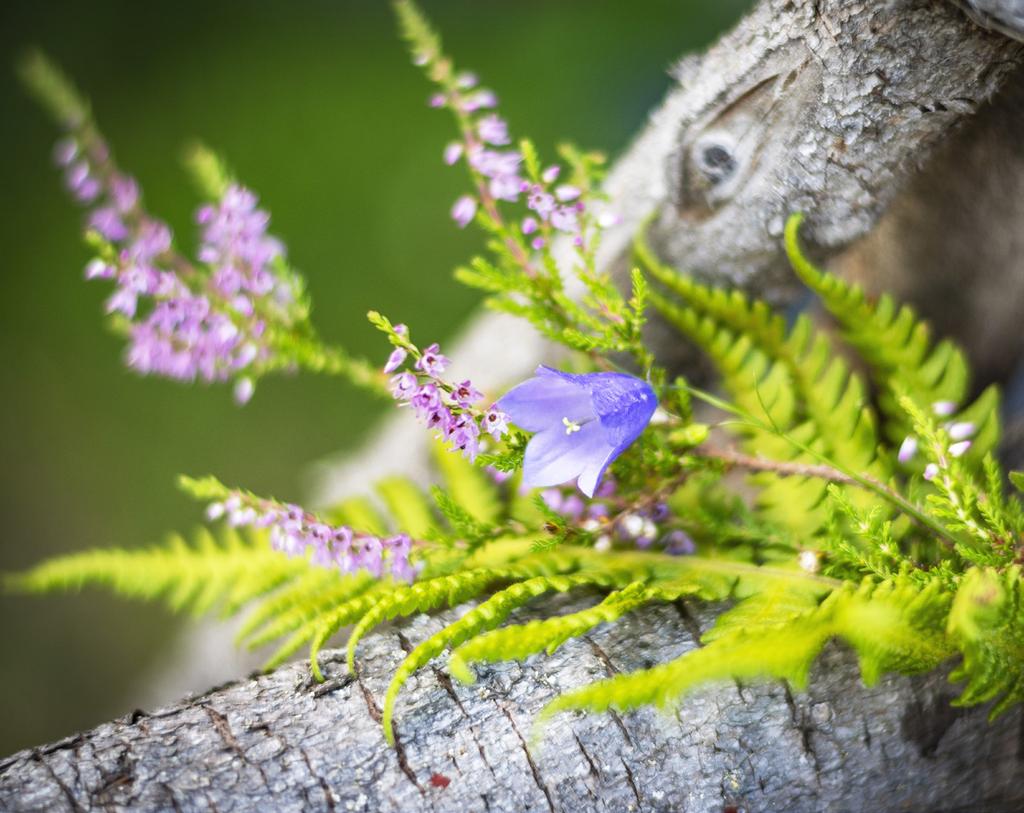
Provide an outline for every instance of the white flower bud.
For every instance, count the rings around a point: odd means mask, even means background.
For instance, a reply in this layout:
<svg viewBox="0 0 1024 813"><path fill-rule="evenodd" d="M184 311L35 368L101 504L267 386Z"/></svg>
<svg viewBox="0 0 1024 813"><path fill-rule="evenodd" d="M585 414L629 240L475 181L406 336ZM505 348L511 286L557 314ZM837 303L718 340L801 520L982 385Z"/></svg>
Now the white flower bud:
<svg viewBox="0 0 1024 813"><path fill-rule="evenodd" d="M818 552L810 550L805 550L800 552L798 559L799 566L804 571L812 574L818 572L820 564Z"/></svg>
<svg viewBox="0 0 1024 813"><path fill-rule="evenodd" d="M626 514L621 517L619 521L619 526L623 534L631 538L635 538L640 536L644 532L645 522L644 518L636 514Z"/></svg>

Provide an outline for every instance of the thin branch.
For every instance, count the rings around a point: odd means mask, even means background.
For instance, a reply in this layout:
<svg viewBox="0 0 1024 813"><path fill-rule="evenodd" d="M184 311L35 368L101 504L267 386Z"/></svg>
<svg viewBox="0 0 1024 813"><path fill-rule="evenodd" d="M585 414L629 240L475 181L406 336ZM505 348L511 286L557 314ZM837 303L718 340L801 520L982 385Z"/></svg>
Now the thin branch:
<svg viewBox="0 0 1024 813"><path fill-rule="evenodd" d="M698 455L707 459L712 459L722 462L728 467L737 467L754 471L768 471L785 476L806 476L846 485L859 485L858 481L851 476L829 465L804 463L793 461L781 461L743 454L731 449L714 449L705 447L695 450ZM889 491L883 484L873 481L877 487Z"/></svg>
<svg viewBox="0 0 1024 813"><path fill-rule="evenodd" d="M952 551L958 542L944 527L920 508L897 492L879 481L866 475L847 472L826 464L810 464L791 461L781 461L745 455L732 450L720 450L705 448L695 450L695 454L706 459L716 460L725 464L754 471L768 471L784 476L801 476L814 477L839 484L859 486L878 495L898 508L922 527L932 532L942 544ZM799 444L795 444L804 451L815 454L812 450ZM789 439L788 435L782 434L784 438Z"/></svg>

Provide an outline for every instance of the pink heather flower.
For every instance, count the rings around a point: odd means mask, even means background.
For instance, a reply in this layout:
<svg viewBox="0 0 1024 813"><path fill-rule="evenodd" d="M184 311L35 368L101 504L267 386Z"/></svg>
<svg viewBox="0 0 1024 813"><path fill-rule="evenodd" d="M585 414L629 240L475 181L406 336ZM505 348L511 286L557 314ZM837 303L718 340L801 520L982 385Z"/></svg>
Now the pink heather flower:
<svg viewBox="0 0 1024 813"><path fill-rule="evenodd" d="M60 167L65 168L71 165L77 157L79 153L79 149L78 144L74 138L68 137L58 141L54 148L53 158L55 163Z"/></svg>
<svg viewBox="0 0 1024 813"><path fill-rule="evenodd" d="M90 203L97 198L102 190L100 181L92 175L90 165L83 160L69 166L65 174L65 181L68 189L79 203Z"/></svg>
<svg viewBox="0 0 1024 813"><path fill-rule="evenodd" d="M400 336L407 337L408 335L408 328L404 323L400 323L393 326L393 330L395 334Z"/></svg>
<svg viewBox="0 0 1024 813"><path fill-rule="evenodd" d="M551 214L550 218L552 226L560 231L571 233L579 231L579 225L576 211L566 207L557 207Z"/></svg>
<svg viewBox="0 0 1024 813"><path fill-rule="evenodd" d="M116 268L100 259L97 258L90 261L86 266L84 274L86 280L101 279L109 279L113 278L116 272Z"/></svg>
<svg viewBox="0 0 1024 813"><path fill-rule="evenodd" d="M404 362L407 356L407 351L397 346L390 355L383 369L383 372L390 373L399 368Z"/></svg>
<svg viewBox="0 0 1024 813"><path fill-rule="evenodd" d="M97 232L109 242L119 242L128 237L129 231L122 219L120 214L114 207L104 206L95 209L88 219L88 226Z"/></svg>
<svg viewBox="0 0 1024 813"><path fill-rule="evenodd" d="M419 387L419 383L417 378L412 372L405 372L395 376L391 380L391 389L393 397L397 399L406 401L410 399Z"/></svg>
<svg viewBox="0 0 1024 813"><path fill-rule="evenodd" d="M930 481L934 479L939 474L939 467L934 463L930 463L926 465L923 475L925 480Z"/></svg>
<svg viewBox="0 0 1024 813"><path fill-rule="evenodd" d="M134 318L137 309L138 299L138 295L132 290L128 288L118 288L112 296L107 299L105 307L108 314L119 313L130 319Z"/></svg>
<svg viewBox="0 0 1024 813"><path fill-rule="evenodd" d="M560 513L564 497L560 488L547 488L541 492L540 496L545 505L552 511Z"/></svg>
<svg viewBox="0 0 1024 813"><path fill-rule="evenodd" d="M451 210L451 216L456 223L461 228L465 228L472 221L475 216L477 207L477 202L472 196L464 195L456 201Z"/></svg>
<svg viewBox="0 0 1024 813"><path fill-rule="evenodd" d="M521 183L518 176L504 176L492 179L489 183L488 188L491 195L498 200L503 200L513 202L517 200L521 189Z"/></svg>
<svg viewBox="0 0 1024 813"><path fill-rule="evenodd" d="M444 438L448 438L453 428L455 420L449 409L439 404L429 411L425 420L426 425L429 430L438 430Z"/></svg>
<svg viewBox="0 0 1024 813"><path fill-rule="evenodd" d="M897 458L900 463L906 464L913 458L917 451L918 447L918 439L912 436L907 436L902 443L897 454Z"/></svg>
<svg viewBox="0 0 1024 813"><path fill-rule="evenodd" d="M949 450L950 455L955 458L959 458L968 451L973 443L969 440L963 440L950 445Z"/></svg>
<svg viewBox="0 0 1024 813"><path fill-rule="evenodd" d="M133 178L117 174L110 180L110 197L118 211L123 214L133 211L138 204L140 195L137 182Z"/></svg>
<svg viewBox="0 0 1024 813"><path fill-rule="evenodd" d="M577 519L583 515L586 506L583 501L578 495L573 493L566 496L562 503L560 511L564 515L571 519Z"/></svg>
<svg viewBox="0 0 1024 813"><path fill-rule="evenodd" d="M474 387L471 381L465 380L453 389L452 396L456 403L463 407L470 407L473 403L482 399L484 395Z"/></svg>
<svg viewBox="0 0 1024 813"><path fill-rule="evenodd" d="M551 184L559 177L560 171L560 167L556 165L551 165L543 170L541 174L541 178L545 184Z"/></svg>
<svg viewBox="0 0 1024 813"><path fill-rule="evenodd" d="M391 564L391 575L394 580L411 584L415 579L419 571L419 567L410 562L408 558L393 558ZM424 562L420 561L417 565L422 566Z"/></svg>
<svg viewBox="0 0 1024 813"><path fill-rule="evenodd" d="M441 402L440 393L436 385L429 383L419 387L410 400L411 406L422 416L427 415L440 406Z"/></svg>
<svg viewBox="0 0 1024 813"><path fill-rule="evenodd" d="M496 440L500 440L507 434L509 418L507 414L497 409L496 405L492 405L483 417L483 428Z"/></svg>
<svg viewBox="0 0 1024 813"><path fill-rule="evenodd" d="M489 178L494 178L517 175L519 167L522 161L522 157L519 152L513 150L509 151L497 151L479 147L474 147L469 156L470 162L474 169Z"/></svg>
<svg viewBox="0 0 1024 813"><path fill-rule="evenodd" d="M412 540L406 534L400 534L383 540L383 548L389 555L391 575L397 581L404 581L410 583L415 579L416 569L409 561L409 557L412 547Z"/></svg>
<svg viewBox="0 0 1024 813"><path fill-rule="evenodd" d="M443 108L447 103L447 98L445 94L438 93L431 96L428 102L428 105L433 108Z"/></svg>
<svg viewBox="0 0 1024 813"><path fill-rule="evenodd" d="M692 538L684 530L678 529L670 532L665 539L665 553L672 555L686 555L693 554L696 550L696 546Z"/></svg>
<svg viewBox="0 0 1024 813"><path fill-rule="evenodd" d="M466 90L474 88L479 82L478 78L474 73L466 71L467 72L462 72L456 76L455 81L456 87L462 90Z"/></svg>
<svg viewBox="0 0 1024 813"><path fill-rule="evenodd" d="M383 547L379 538L372 536L365 536L353 540L353 563L355 568L365 570L377 579L383 574Z"/></svg>
<svg viewBox="0 0 1024 813"><path fill-rule="evenodd" d="M271 548L291 556L308 556L312 565L337 568L344 573L365 571L378 578L386 573L397 580L410 581L415 577L416 567L408 561L414 544L404 533L382 541L374 535L360 533L346 526L333 526L318 520L298 506L278 504L235 493L223 502L211 503L206 512L211 521L223 517L235 527L245 526L269 529Z"/></svg>
<svg viewBox="0 0 1024 813"><path fill-rule="evenodd" d="M496 114L489 114L477 122L477 133L482 141L498 146L506 145L510 143L510 138L508 132L508 126L506 122Z"/></svg>
<svg viewBox="0 0 1024 813"><path fill-rule="evenodd" d="M254 393L254 383L252 379L247 377L243 377L236 382L234 390L234 400L240 405L246 404L252 397Z"/></svg>
<svg viewBox="0 0 1024 813"><path fill-rule="evenodd" d="M464 148L462 144L458 142L451 142L446 146L443 154L444 162L450 166L458 162L462 155Z"/></svg>
<svg viewBox="0 0 1024 813"><path fill-rule="evenodd" d="M440 349L438 343L434 343L423 350L421 357L416 362L415 367L431 377L437 377L441 375L450 363L449 359L440 353Z"/></svg>
<svg viewBox="0 0 1024 813"><path fill-rule="evenodd" d="M956 402L946 400L944 401L938 401L932 404L932 409L935 415L942 417L946 417L951 415L956 411L957 407Z"/></svg>
<svg viewBox="0 0 1024 813"><path fill-rule="evenodd" d="M542 187L538 186L533 186L527 200L527 206L538 214L541 219L547 219L555 209L556 203L554 196L544 191Z"/></svg>
<svg viewBox="0 0 1024 813"><path fill-rule="evenodd" d="M225 512L225 506L219 502L212 502L207 508L205 513L209 521L214 521L222 517Z"/></svg>
<svg viewBox="0 0 1024 813"><path fill-rule="evenodd" d="M524 235L530 235L537 231L539 225L536 219L532 217L527 217L523 219L521 226L521 230Z"/></svg>
<svg viewBox="0 0 1024 813"><path fill-rule="evenodd" d="M955 441L962 441L974 435L976 428L974 424L970 422L957 422L950 425L947 430L950 438Z"/></svg>
<svg viewBox="0 0 1024 813"><path fill-rule="evenodd" d="M196 218L201 227L200 260L210 268L195 268L174 251L170 228L141 209L138 183L115 168L104 145L85 151L72 139L61 144L59 159L66 164L66 181L74 196L84 202L97 201L85 222L108 243L116 258L111 261L95 259L86 267L86 279L112 279L116 287L106 303L107 312L128 319L126 362L131 369L143 374L156 374L183 381L236 381L235 397L241 404L251 397L255 379L243 372L270 355L265 339L268 313L286 326L292 325L291 291L279 281L270 264L283 255L283 245L266 232L270 216L256 207L256 195L239 185L229 186L220 200L200 208ZM182 267L195 273L181 275ZM257 316L257 304L265 313Z"/></svg>
<svg viewBox="0 0 1024 813"><path fill-rule="evenodd" d="M471 462L475 460L479 446L479 428L474 420L467 417L463 417L456 420L448 436L453 447L460 450Z"/></svg>
<svg viewBox="0 0 1024 813"><path fill-rule="evenodd" d="M543 237L536 237L531 242L531 246L533 249L538 251L544 248L546 242Z"/></svg>
<svg viewBox="0 0 1024 813"><path fill-rule="evenodd" d="M464 112L471 113L481 109L495 108L498 104L498 98L492 91L485 89L481 89L465 98L462 104L462 109Z"/></svg>
<svg viewBox="0 0 1024 813"><path fill-rule="evenodd" d="M566 184L558 187L555 191L556 198L562 202L567 202L578 199L582 193L578 187Z"/></svg>

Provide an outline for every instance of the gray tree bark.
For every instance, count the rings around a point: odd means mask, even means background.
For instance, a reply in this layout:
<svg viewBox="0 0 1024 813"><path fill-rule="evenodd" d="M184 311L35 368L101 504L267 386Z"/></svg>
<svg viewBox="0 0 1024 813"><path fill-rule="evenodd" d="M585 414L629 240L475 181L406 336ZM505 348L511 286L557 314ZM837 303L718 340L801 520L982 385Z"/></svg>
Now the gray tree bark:
<svg viewBox="0 0 1024 813"><path fill-rule="evenodd" d="M649 710L622 716L562 717L554 721L538 749L529 740L533 714L555 694L617 671L628 671L668 659L693 646L715 608L652 607L567 645L554 656L484 670L476 687L453 685L439 668L422 670L400 700L398 749L386 748L377 721L384 688L402 653L440 624L425 617L363 642L360 675L348 679L334 655L328 685L309 686L305 664L236 683L149 714L140 712L52 745L19 753L0 764L0 808L16 810L162 809L542 810L1015 810L1024 804L1020 711L988 726L982 710L956 711L943 675L887 679L865 690L850 654L831 647L817 665L809 692L793 694L779 684L709 688L666 717ZM805 235L823 260L844 254L844 266L885 287L878 270L902 265L926 315L940 301L921 280L931 260L928 235L941 239L959 209L942 211L933 185L954 174L977 174L976 187L997 190L1024 174L1019 144L1020 44L978 28L950 4L933 0L762 0L739 26L703 56L683 60L673 89L607 183L623 222L606 236L601 263L622 269L635 228L654 212L651 239L663 258L678 267L786 305L799 295L778 245L785 215L799 208L810 215ZM491 387L525 372L549 351L525 331L500 316L478 318L454 355L471 367L475 381L492 370ZM425 473L422 432L396 421L387 426L353 465L331 467L320 493L323 500L359 491L387 472L380 461L401 460L404 472ZM989 292L1019 278L1020 256L1007 225L1022 196L980 195L995 205L975 220L998 239L991 266L970 279ZM694 362L668 333L658 339L667 359L683 366ZM1019 116L976 112L1006 83L1012 87L996 107ZM861 242L892 207L872 246ZM908 224L926 222L919 239L907 239ZM974 201L971 181L960 179L957 192ZM967 161L971 144L1003 144L1003 153L983 146ZM988 340L970 348L981 357Z"/></svg>
<svg viewBox="0 0 1024 813"><path fill-rule="evenodd" d="M397 749L386 747L378 721L386 685L403 654L441 626L439 618L424 617L366 640L356 677L346 676L342 652L324 653L329 682L311 686L306 665L296 664L150 713L138 712L52 745L19 753L0 763L0 808L12 811L299 810L404 811L767 811L1011 811L1023 806L1021 714L1017 710L990 726L981 708L962 712L948 706L953 693L941 675L885 679L869 690L861 685L853 657L837 647L828 649L815 668L809 691L798 694L779 684L717 686L688 699L677 711L557 717L535 743L531 729L537 710L559 693L617 672L634 670L685 653L714 618L715 608L679 604L649 608L567 644L552 656L482 670L474 687L453 683L440 668L427 669L411 680L399 702ZM546 609L578 609L597 596L563 601Z"/></svg>

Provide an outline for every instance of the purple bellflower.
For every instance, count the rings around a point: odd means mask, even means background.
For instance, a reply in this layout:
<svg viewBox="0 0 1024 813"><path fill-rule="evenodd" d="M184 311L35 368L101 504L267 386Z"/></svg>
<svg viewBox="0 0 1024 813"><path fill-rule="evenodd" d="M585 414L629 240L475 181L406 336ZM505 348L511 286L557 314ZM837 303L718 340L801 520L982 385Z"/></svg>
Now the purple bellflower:
<svg viewBox="0 0 1024 813"><path fill-rule="evenodd" d="M589 497L593 496L607 467L634 442L648 424L657 406L657 398L652 388L643 380L626 374L610 372L571 374L540 365L533 377L514 388L499 400L496 406L521 428L536 433L526 447L523 469L523 483L535 487L558 485L577 477L578 488Z"/></svg>

